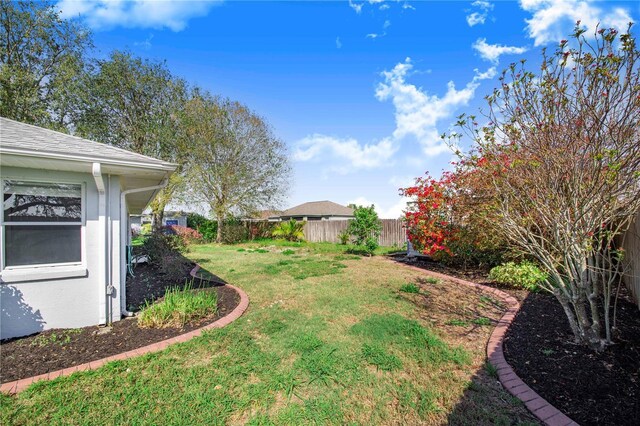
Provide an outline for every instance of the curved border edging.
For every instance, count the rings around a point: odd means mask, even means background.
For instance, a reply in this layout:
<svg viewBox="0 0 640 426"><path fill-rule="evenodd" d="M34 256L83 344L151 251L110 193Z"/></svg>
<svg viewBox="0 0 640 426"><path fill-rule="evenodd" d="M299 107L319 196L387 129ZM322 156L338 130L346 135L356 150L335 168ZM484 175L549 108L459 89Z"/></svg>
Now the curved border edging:
<svg viewBox="0 0 640 426"><path fill-rule="evenodd" d="M487 360L496 368L498 377L504 388L517 398L521 400L530 412L547 426L578 426L578 424L543 398L521 380L504 358L503 345L504 336L521 306L515 298L500 290L454 277L440 273L423 269L416 266L403 264L407 267L425 273L429 275L477 289L496 296L508 305L508 309L499 320L490 337L486 346Z"/></svg>
<svg viewBox="0 0 640 426"><path fill-rule="evenodd" d="M0 392L15 394L24 390L33 383L43 380L51 380L59 377L71 375L76 372L94 370L99 368L109 362L113 361L122 360L160 351L165 349L172 344L185 342L201 335L203 331L226 326L240 317L245 312L249 305L249 299L246 293L241 289L229 284L225 285L235 290L240 295L240 302L233 311L221 318L196 330L145 346L115 355L59 370L10 382L7 382L0 385Z"/></svg>

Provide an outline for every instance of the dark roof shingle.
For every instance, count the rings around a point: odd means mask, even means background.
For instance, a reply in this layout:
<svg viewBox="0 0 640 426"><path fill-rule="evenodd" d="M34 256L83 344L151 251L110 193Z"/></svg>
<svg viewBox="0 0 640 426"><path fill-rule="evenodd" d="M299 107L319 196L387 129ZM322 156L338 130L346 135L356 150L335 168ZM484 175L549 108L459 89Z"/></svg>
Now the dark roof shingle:
<svg viewBox="0 0 640 426"><path fill-rule="evenodd" d="M284 211L279 216L325 216L353 216L353 209L330 201L324 200L326 201L317 201L304 203Z"/></svg>

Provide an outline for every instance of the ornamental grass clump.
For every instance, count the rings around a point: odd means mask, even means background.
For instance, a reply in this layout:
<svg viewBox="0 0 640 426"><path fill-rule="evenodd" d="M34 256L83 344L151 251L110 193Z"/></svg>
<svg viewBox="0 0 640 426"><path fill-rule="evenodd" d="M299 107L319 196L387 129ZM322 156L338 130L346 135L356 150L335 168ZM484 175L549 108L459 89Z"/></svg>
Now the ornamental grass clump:
<svg viewBox="0 0 640 426"><path fill-rule="evenodd" d="M157 302L152 304L148 302L138 317L138 326L145 328L181 328L190 322L199 320L213 314L217 311L217 293L212 291L193 290L193 282L187 283L184 288L174 287L167 289L164 298Z"/></svg>

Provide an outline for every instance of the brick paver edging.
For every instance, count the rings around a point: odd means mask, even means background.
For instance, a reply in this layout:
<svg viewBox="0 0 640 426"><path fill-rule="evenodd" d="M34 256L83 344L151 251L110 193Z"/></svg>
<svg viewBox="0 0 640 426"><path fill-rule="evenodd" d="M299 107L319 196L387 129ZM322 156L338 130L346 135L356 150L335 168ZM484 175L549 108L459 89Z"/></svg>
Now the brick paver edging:
<svg viewBox="0 0 640 426"><path fill-rule="evenodd" d="M231 285L227 284L225 285L235 290L240 295L240 303L232 312L214 322L192 331L181 335L122 353L64 369L14 381L0 384L0 392L12 394L19 393L36 381L45 380L51 380L58 377L71 375L76 372L92 370L96 369L111 361L122 360L160 351L166 348L171 344L185 342L201 335L203 331L216 328L221 328L229 324L239 318L246 310L249 304L249 300L247 294L241 289Z"/></svg>
<svg viewBox="0 0 640 426"><path fill-rule="evenodd" d="M520 379L505 359L502 345L505 334L519 309L520 305L515 298L497 289L471 282L447 275L427 270L411 265L406 265L407 267L435 277L480 290L493 295L500 299L508 305L508 309L498 322L490 337L486 347L487 357L490 363L496 368L499 380L502 384L511 394L520 399L531 413L548 426L578 426L578 424L552 405L533 390Z"/></svg>

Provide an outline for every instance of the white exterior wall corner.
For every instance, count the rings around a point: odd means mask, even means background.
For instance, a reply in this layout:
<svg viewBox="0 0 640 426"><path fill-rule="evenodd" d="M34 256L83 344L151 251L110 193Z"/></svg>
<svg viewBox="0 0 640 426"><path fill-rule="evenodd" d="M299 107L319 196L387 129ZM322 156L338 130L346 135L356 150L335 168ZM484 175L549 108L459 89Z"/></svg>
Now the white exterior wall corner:
<svg viewBox="0 0 640 426"><path fill-rule="evenodd" d="M106 257L105 247L100 247L99 236L98 193L93 176L89 173L80 173L44 170L3 167L2 178L8 178L50 182L64 182L83 183L85 191L84 198L85 217L83 239L83 266L87 271L86 276L15 282L0 282L0 339L22 336L53 328L75 328L99 324L100 317L104 315L100 301L101 295L107 290L99 284L105 281L98 279L99 260ZM111 226L112 244L111 258L112 282L118 293L122 286L121 259L119 247L121 239L120 212L120 185L118 177L111 177L107 222ZM111 296L114 320L120 319L120 309L119 294Z"/></svg>

